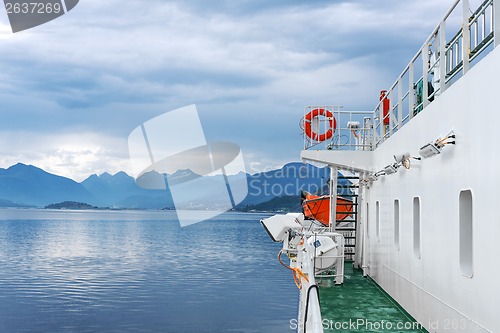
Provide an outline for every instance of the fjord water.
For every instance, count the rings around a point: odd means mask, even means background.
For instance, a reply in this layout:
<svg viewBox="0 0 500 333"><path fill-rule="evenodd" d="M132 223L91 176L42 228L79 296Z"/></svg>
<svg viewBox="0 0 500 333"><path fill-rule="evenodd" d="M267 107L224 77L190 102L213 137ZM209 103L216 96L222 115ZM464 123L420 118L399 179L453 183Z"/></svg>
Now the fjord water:
<svg viewBox="0 0 500 333"><path fill-rule="evenodd" d="M174 333L195 332L289 332L289 320L296 317L297 291L289 272L278 264L276 259L280 246L272 242L258 221L264 215L237 213L227 213L211 220L184 228L180 227L173 212L163 211L61 211L0 209L0 332L170 332Z"/></svg>

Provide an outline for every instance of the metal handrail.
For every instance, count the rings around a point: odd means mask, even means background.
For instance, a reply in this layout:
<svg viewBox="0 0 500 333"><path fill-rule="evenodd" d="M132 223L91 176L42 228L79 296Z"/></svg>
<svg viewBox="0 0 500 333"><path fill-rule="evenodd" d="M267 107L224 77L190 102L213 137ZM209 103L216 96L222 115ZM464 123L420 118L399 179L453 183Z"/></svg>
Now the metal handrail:
<svg viewBox="0 0 500 333"><path fill-rule="evenodd" d="M444 80L444 84L436 87L432 93L428 93L427 87L423 83L423 94L421 103L417 104L409 105L409 114L401 117L397 125L389 126L390 131L379 135L379 140L374 142L373 149L380 145L384 140L391 136L393 131L398 129L413 117L412 113L416 110L420 111L435 98L446 90L451 83L450 81L462 70L465 72L463 50L468 48L464 46L463 29L459 30L451 39L451 40L440 47L442 51L437 54L435 63L427 68L429 45L430 41L440 38L439 43L446 39L439 36L444 33L447 20L457 7L460 2L463 2L463 11L468 10L468 0L456 0L426 41L390 88L387 91L387 95L396 95L399 83L407 73L413 74L413 67L417 60L421 57L425 75L416 81L417 83L426 79L431 72L439 70L439 67L445 66L444 77L440 76L440 80ZM492 43L494 39L495 24L497 24L494 19L494 6L498 0L486 0L479 7L472 16L467 18L465 12L463 15L464 20L468 20L462 25L468 29L467 33L471 34L473 26L478 24L480 18L485 17L487 9L491 8L490 23L490 32L486 34L486 29L487 19L483 18L481 22L483 32L481 41L478 36L474 41L476 47L469 52L467 59L467 66L474 59ZM384 119L390 119L399 120L395 115L395 110L400 111L402 101L415 93L414 81L410 82L408 90L404 92L400 92L400 97L391 107L387 116L380 118L375 117L376 114L380 114L381 102L379 102L375 108L373 117L374 123L374 131L379 131L384 123Z"/></svg>
<svg viewBox="0 0 500 333"><path fill-rule="evenodd" d="M350 148L368 150L375 149L416 115L454 83L454 79L460 73L465 74L469 69L473 60L495 41L495 31L500 31L500 9L494 7L500 5L500 0L485 0L469 17L469 0L455 0L452 6L422 46L387 91L386 96L392 102L386 115L383 114L383 100L379 101L372 112L363 112L344 111L333 106L331 110L339 120L339 126L333 136L332 142L327 143L327 149L341 149ZM463 24L461 29L447 42L446 38L446 21L457 8L461 2ZM344 133L350 129L343 126L341 118L346 117L352 121L352 117L365 115L362 128L356 130L363 135L358 144L351 141L357 141L348 133ZM418 80L414 78L417 61L421 61L423 75ZM321 142L305 142L305 149L314 147ZM431 64L431 41L433 46L435 62ZM408 75L408 88L403 91L403 82ZM349 142L341 143L342 132ZM487 11L491 10L490 15L487 19ZM428 81L432 74L435 79Z"/></svg>
<svg viewBox="0 0 500 333"><path fill-rule="evenodd" d="M309 287L307 291L306 302L305 314L304 319L304 333L306 333L307 329L307 324L309 308L310 292L312 289L316 289L318 299L318 303L320 303L320 301L319 288L317 284L314 284Z"/></svg>

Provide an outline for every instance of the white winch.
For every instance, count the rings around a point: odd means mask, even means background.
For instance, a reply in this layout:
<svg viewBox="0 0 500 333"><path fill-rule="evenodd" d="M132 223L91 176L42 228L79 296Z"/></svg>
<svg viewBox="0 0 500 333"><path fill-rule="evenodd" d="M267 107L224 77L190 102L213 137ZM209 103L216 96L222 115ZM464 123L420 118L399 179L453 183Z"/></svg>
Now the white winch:
<svg viewBox="0 0 500 333"><path fill-rule="evenodd" d="M330 237L326 236L315 236L309 238L308 241L309 244L314 247L314 251L315 267L318 270L324 270L329 268L335 265L339 255L339 251L337 243Z"/></svg>

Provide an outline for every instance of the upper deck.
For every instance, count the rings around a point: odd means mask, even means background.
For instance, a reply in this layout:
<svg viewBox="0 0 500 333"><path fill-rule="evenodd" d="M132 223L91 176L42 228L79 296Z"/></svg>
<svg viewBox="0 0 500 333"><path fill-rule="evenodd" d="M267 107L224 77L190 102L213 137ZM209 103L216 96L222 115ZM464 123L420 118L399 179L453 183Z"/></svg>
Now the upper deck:
<svg viewBox="0 0 500 333"><path fill-rule="evenodd" d="M373 111L344 111L341 107L331 106L306 106L303 123L305 150L313 149L373 151L420 113L426 111L426 107L437 99L475 65L500 43L500 15L500 0L486 0L477 9L470 8L470 0L457 0L392 85L381 97L379 103ZM463 27L457 31L450 28L458 25ZM303 158L307 158L307 153L303 154Z"/></svg>

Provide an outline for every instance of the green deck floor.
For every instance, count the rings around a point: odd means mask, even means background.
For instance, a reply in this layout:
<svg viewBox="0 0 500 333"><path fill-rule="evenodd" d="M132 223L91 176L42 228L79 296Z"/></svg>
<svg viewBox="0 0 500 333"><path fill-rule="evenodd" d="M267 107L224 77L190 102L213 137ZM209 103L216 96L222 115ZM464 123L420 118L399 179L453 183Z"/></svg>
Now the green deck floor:
<svg viewBox="0 0 500 333"><path fill-rule="evenodd" d="M340 286L335 286L331 280L318 280L320 288L320 299L322 311L323 323L326 332L393 332L416 333L428 332L423 328L418 326L415 320L405 311L372 280L368 278L363 277L362 271L353 268L352 262L346 262L345 267L345 274L344 285Z"/></svg>

